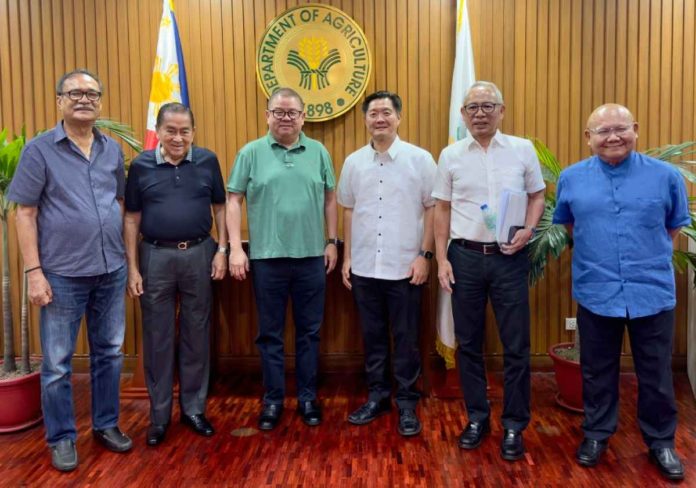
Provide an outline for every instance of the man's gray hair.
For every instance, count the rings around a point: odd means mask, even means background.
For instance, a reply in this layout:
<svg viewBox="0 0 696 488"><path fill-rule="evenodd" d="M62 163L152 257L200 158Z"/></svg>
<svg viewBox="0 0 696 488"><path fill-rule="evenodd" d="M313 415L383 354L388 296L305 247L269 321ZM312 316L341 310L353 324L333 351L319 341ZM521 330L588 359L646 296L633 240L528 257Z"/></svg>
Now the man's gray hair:
<svg viewBox="0 0 696 488"><path fill-rule="evenodd" d="M500 90L494 83L487 81L475 81L469 88L466 93L464 97L463 102L467 99L470 93L476 88L489 90L495 94L498 103L504 104L503 96Z"/></svg>

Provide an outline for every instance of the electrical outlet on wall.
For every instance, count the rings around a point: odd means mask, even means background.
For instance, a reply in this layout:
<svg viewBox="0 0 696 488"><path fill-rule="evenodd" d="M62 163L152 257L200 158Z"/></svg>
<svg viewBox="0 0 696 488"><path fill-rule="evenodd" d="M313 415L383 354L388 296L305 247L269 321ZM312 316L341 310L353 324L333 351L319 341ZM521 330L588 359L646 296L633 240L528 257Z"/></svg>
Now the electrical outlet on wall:
<svg viewBox="0 0 696 488"><path fill-rule="evenodd" d="M568 331L573 331L577 329L577 319L574 317L569 317L565 319L565 329Z"/></svg>

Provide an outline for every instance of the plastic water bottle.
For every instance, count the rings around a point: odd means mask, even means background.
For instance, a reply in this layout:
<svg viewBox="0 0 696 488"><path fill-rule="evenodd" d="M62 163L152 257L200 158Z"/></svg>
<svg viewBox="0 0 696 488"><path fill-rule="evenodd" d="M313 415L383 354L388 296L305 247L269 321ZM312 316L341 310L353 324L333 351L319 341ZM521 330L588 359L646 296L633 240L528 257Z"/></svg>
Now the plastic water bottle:
<svg viewBox="0 0 696 488"><path fill-rule="evenodd" d="M487 204L484 204L480 206L483 216L484 222L488 230L495 232L496 228L496 217Z"/></svg>

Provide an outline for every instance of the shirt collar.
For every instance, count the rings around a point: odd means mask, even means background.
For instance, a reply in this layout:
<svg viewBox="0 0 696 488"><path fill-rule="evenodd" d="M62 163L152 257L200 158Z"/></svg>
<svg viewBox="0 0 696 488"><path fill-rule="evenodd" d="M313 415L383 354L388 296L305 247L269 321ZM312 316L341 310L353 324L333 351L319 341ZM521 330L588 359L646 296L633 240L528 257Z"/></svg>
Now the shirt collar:
<svg viewBox="0 0 696 488"><path fill-rule="evenodd" d="M505 147L509 144L506 137L500 130L496 130L496 132L491 140L490 146L496 146ZM468 150L472 150L472 146L480 148L481 146L473 137L469 132L467 137L463 139L465 146Z"/></svg>
<svg viewBox="0 0 696 488"><path fill-rule="evenodd" d="M57 143L68 138L63 125L63 121L62 120L57 123L54 129L54 135L53 139L54 143ZM104 134L95 127L94 126L92 130L95 137L95 141L97 139L103 142L107 138Z"/></svg>
<svg viewBox="0 0 696 488"><path fill-rule="evenodd" d="M395 139L387 150L386 153L392 161L395 160L398 153L403 144L401 140L397 134ZM372 144L372 140L368 145L373 154L375 158L380 154L377 150L375 150Z"/></svg>
<svg viewBox="0 0 696 488"><path fill-rule="evenodd" d="M278 142L272 135L270 131L269 131L266 136L268 144L272 147L277 146L281 147L285 149L290 150L301 148L306 149L306 137L303 131L300 132L298 141L294 145L289 148L287 148Z"/></svg>
<svg viewBox="0 0 696 488"><path fill-rule="evenodd" d="M595 155L593 156L600 165L604 170L612 172L614 174L618 174L622 172L627 171L630 166L630 164L634 157L636 151L631 151L628 156L617 165L612 165L602 160L599 156Z"/></svg>
<svg viewBox="0 0 696 488"><path fill-rule="evenodd" d="M161 149L161 144L159 141L155 149L156 164L161 165L167 163L162 154ZM187 161L192 162L193 143L189 149L186 156L182 161Z"/></svg>

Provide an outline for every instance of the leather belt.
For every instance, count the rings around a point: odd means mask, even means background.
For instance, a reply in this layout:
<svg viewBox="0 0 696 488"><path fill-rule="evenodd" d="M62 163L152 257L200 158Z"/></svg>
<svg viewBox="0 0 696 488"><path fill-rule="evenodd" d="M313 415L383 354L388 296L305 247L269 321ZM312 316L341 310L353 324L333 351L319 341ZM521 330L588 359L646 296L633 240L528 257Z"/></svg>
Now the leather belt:
<svg viewBox="0 0 696 488"><path fill-rule="evenodd" d="M174 248L181 250L186 250L207 240L210 236L201 237L196 239L180 241L171 241L152 239L148 237L143 236L142 240L153 245L157 247Z"/></svg>
<svg viewBox="0 0 696 488"><path fill-rule="evenodd" d="M483 255L501 254L501 250L497 242L481 242L471 241L464 239L452 239L452 243L457 243L455 244L461 245L468 249L485 254Z"/></svg>

